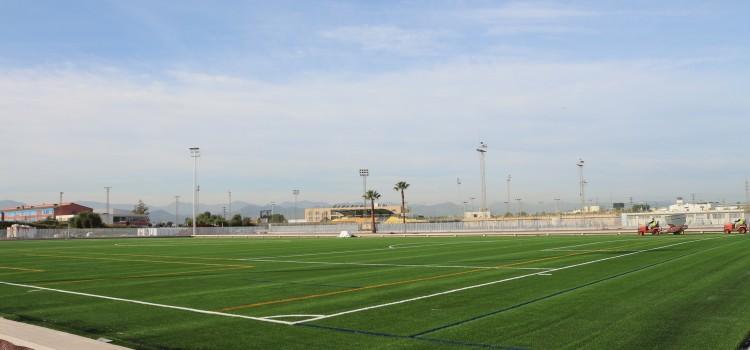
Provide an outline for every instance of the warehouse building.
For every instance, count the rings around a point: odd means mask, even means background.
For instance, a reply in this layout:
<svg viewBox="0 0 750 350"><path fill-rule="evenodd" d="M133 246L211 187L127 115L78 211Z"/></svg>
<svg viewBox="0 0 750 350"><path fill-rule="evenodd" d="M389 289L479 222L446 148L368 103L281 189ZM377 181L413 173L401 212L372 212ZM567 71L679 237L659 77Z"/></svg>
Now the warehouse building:
<svg viewBox="0 0 750 350"><path fill-rule="evenodd" d="M61 222L67 221L74 216L80 213L89 212L93 212L92 208L73 203L62 203L58 204L25 205L3 209L0 215L0 221L9 221L30 223L42 221L49 219L54 219Z"/></svg>

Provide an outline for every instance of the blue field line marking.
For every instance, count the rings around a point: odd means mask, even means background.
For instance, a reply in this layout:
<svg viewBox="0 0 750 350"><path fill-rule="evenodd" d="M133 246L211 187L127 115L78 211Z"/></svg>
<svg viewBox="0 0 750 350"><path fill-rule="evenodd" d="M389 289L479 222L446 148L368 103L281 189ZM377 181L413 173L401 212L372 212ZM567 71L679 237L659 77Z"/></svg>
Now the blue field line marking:
<svg viewBox="0 0 750 350"><path fill-rule="evenodd" d="M418 333L410 335L410 337L420 337L424 335L461 325L484 318L515 309L534 303L555 297L564 294L599 283L614 279L650 268L692 255L709 251L720 247L724 247L725 245L682 255L659 262L643 266L638 268L613 275L597 280L563 290L541 297L490 312L479 315L463 320L437 327Z"/></svg>
<svg viewBox="0 0 750 350"><path fill-rule="evenodd" d="M400 339L416 340L447 345L455 345L467 347L496 349L509 350L525 350L527 349L516 347L511 347L499 345L467 342L443 339L418 337L412 336L407 336L395 334L352 329L326 326L311 324L297 324L294 326L300 326L334 331L348 333L382 337Z"/></svg>

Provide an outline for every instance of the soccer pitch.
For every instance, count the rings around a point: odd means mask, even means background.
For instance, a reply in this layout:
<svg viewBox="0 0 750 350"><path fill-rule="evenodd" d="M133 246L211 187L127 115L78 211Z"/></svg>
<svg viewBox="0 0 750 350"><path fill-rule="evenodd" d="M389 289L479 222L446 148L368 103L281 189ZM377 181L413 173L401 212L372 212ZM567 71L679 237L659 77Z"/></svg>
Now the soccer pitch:
<svg viewBox="0 0 750 350"><path fill-rule="evenodd" d="M662 349L737 349L750 332L750 241L747 236L709 234L680 236L598 236L401 238L397 237L342 239L325 238L211 239L194 238L43 241L0 241L0 316L92 337L113 339L117 344L140 349L460 349L464 348L551 349L655 348Z"/></svg>

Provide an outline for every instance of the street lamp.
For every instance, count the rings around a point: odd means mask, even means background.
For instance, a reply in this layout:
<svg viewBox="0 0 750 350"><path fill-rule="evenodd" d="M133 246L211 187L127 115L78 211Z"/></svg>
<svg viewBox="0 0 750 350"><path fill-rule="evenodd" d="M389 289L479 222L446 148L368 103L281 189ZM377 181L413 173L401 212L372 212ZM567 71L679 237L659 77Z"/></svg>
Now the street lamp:
<svg viewBox="0 0 750 350"><path fill-rule="evenodd" d="M198 203L198 196L199 186L197 182L197 171L198 159L200 156L200 147L192 147L189 148L191 156L194 160L193 193L192 221L192 233L195 237L196 234L197 220L196 212Z"/></svg>
<svg viewBox="0 0 750 350"><path fill-rule="evenodd" d="M367 178L369 175L369 169L364 168L360 168L362 169L359 169L359 174L363 179L363 212L362 217L366 216L365 215L365 211L367 206L367 201L364 197L367 191L367 185L366 187Z"/></svg>
<svg viewBox="0 0 750 350"><path fill-rule="evenodd" d="M518 202L518 216L521 216L522 210L522 200L523 199L519 198L514 199Z"/></svg>
<svg viewBox="0 0 750 350"><path fill-rule="evenodd" d="M579 193L581 205L581 214L583 215L585 208L585 182L583 173L584 161L583 159L579 158L579 159L576 164L579 168L579 175L580 189Z"/></svg>

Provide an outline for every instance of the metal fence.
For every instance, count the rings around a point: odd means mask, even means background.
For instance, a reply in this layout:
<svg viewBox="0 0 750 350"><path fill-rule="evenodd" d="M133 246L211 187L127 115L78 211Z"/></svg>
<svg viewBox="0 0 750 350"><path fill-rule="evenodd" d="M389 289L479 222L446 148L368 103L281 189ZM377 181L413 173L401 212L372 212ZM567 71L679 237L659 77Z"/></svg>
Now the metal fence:
<svg viewBox="0 0 750 350"><path fill-rule="evenodd" d="M539 231L568 230L604 230L621 228L620 219L615 217L595 218L559 218L552 217L544 218L474 221L445 222L429 223L383 224L377 225L379 233L428 233L451 232L459 233L464 232L516 232Z"/></svg>
<svg viewBox="0 0 750 350"><path fill-rule="evenodd" d="M270 225L268 233L282 233L305 234L325 234L334 233L338 234L342 231L356 232L360 230L360 226L357 224L333 224L331 225Z"/></svg>
<svg viewBox="0 0 750 350"><path fill-rule="evenodd" d="M680 213L685 215L686 219L686 224L691 228L720 228L726 223L732 222L738 218L743 217L747 218L749 214L740 209L735 210L713 211L702 212ZM636 228L640 225L644 225L653 218L662 223L666 223L666 217L677 213L668 213L649 212L645 213L628 213L622 214L622 222L624 227Z"/></svg>

